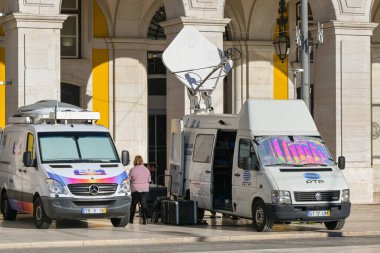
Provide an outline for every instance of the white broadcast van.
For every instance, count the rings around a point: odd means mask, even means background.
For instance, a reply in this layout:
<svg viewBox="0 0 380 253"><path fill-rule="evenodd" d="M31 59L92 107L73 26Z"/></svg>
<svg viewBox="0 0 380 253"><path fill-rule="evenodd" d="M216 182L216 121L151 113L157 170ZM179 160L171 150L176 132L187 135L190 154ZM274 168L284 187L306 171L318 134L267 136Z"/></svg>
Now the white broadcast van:
<svg viewBox="0 0 380 253"><path fill-rule="evenodd" d="M304 102L300 100L277 101L273 100L246 100L239 115L196 114L184 116L182 120L172 120L170 156L170 173L173 178L173 191L186 198L197 201L199 209L214 211L229 215L251 219L256 231L269 231L274 223L290 223L294 221L315 222L323 222L328 229L335 230L341 229L350 213L349 187L341 171L345 165L344 157L339 157L338 167L330 154Z"/></svg>
<svg viewBox="0 0 380 253"><path fill-rule="evenodd" d="M54 101L41 101L31 105L21 107L14 116L8 119L8 124L2 132L0 143L0 168L1 210L4 220L15 220L18 212L33 214L34 221L36 228L48 228L53 220L71 219L110 218L113 226L123 227L128 224L131 199L128 176L124 168L129 162L129 155L127 151L123 151L121 161L108 130L104 127L94 123L100 118L99 113L86 111L80 108L67 104Z"/></svg>

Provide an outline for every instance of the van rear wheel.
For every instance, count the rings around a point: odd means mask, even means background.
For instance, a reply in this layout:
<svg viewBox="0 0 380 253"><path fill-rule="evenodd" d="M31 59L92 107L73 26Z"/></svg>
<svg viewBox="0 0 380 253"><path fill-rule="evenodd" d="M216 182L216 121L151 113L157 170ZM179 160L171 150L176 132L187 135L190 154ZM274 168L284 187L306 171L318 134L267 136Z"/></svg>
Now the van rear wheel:
<svg viewBox="0 0 380 253"><path fill-rule="evenodd" d="M328 222L324 222L325 226L328 230L340 230L344 227L345 223L345 219L341 220Z"/></svg>
<svg viewBox="0 0 380 253"><path fill-rule="evenodd" d="M14 221L16 219L17 215L17 211L12 209L9 203L9 202L6 191L3 196L1 206L2 204L3 218L5 220L9 220Z"/></svg>
<svg viewBox="0 0 380 253"><path fill-rule="evenodd" d="M33 209L33 217L36 228L41 229L46 229L51 225L52 221L51 219L47 217L40 198L38 196L34 202Z"/></svg>
<svg viewBox="0 0 380 253"><path fill-rule="evenodd" d="M253 226L256 230L258 232L266 231L270 231L272 229L273 223L273 222L269 216L264 203L262 200L257 200L253 205L252 210L252 214Z"/></svg>

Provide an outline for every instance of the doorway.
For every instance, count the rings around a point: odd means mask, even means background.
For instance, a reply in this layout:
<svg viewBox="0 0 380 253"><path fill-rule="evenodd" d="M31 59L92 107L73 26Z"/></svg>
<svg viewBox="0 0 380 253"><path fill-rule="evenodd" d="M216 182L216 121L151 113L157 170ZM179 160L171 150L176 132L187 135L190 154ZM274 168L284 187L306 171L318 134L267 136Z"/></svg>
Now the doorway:
<svg viewBox="0 0 380 253"><path fill-rule="evenodd" d="M164 185L164 177L158 178L158 176L165 174L167 157L166 144L166 68L161 59L162 52L155 52L151 51L147 53L148 71L148 158L147 162L153 162L157 164L156 174L159 184Z"/></svg>
<svg viewBox="0 0 380 253"><path fill-rule="evenodd" d="M159 184L164 185L164 177L158 178L158 177L165 174L166 164L166 114L158 112L150 112L148 122L149 129L148 144L148 156L149 162L155 162L157 165L157 173L156 173ZM156 182L158 182L154 179L151 179Z"/></svg>
<svg viewBox="0 0 380 253"><path fill-rule="evenodd" d="M232 180L233 164L234 150L237 131L228 131L218 130L217 137L214 154L213 177L213 201L214 209L219 210L225 210L232 211Z"/></svg>

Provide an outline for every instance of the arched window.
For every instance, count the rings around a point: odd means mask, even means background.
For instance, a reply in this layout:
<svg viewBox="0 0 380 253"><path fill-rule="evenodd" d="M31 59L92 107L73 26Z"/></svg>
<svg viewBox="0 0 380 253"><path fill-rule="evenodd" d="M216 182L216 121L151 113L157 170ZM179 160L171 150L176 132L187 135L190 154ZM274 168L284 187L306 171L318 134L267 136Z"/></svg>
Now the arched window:
<svg viewBox="0 0 380 253"><path fill-rule="evenodd" d="M162 51L148 51L147 54L148 104L148 158L149 162L155 162L157 165L157 175L164 175L166 168L166 113L166 68L162 61ZM166 21L166 16L165 9L162 5L156 12L151 20L148 31L147 38L154 40L166 40L166 36L163 27L160 26L160 22ZM159 183L163 184L163 178L160 178Z"/></svg>
<svg viewBox="0 0 380 253"><path fill-rule="evenodd" d="M166 21L166 14L164 6L161 6L156 12L151 21L148 32L148 38L151 39L157 40L161 39L165 40L166 38L166 36L164 32L164 29L160 26L160 22Z"/></svg>

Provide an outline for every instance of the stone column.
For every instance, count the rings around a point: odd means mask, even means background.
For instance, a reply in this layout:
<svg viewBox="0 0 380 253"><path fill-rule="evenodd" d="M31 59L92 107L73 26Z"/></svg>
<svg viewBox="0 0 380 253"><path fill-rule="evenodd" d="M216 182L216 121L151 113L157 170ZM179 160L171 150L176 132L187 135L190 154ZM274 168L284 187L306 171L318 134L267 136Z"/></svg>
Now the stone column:
<svg viewBox="0 0 380 253"><path fill-rule="evenodd" d="M16 112L17 108L26 104L30 104L43 99L60 99L60 32L63 23L67 16L65 15L53 15L14 13L4 17L3 23L5 34L6 60L6 80L12 82L12 85L7 87L6 92L6 118L12 115Z"/></svg>
<svg viewBox="0 0 380 253"><path fill-rule="evenodd" d="M315 102L314 117L321 135L325 140L333 157L337 158L342 155L346 157L346 170L343 171L350 185L352 201L356 203L371 203L373 199L373 171L371 167L371 43L372 30L378 25L370 23L361 23L333 21L324 25L325 33L324 42L316 52Z"/></svg>
<svg viewBox="0 0 380 253"><path fill-rule="evenodd" d="M273 85L274 80L273 67L273 59L274 49L272 41L247 41L248 53L248 72L250 73L250 77L247 81L247 98L273 99L274 94Z"/></svg>
<svg viewBox="0 0 380 253"><path fill-rule="evenodd" d="M113 137L118 150L128 150L132 160L136 155L140 155L147 160L147 154L148 140L147 136L148 130L148 108L147 99L148 95L147 80L147 48L148 44L146 40L119 38L112 39L107 39L108 48L110 49L112 72L110 74L112 82L110 92L110 101L112 100L110 111L110 117L112 121L110 125L113 132Z"/></svg>

